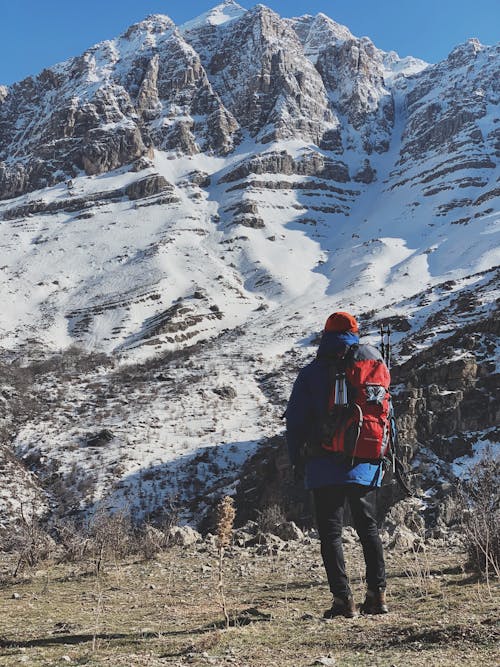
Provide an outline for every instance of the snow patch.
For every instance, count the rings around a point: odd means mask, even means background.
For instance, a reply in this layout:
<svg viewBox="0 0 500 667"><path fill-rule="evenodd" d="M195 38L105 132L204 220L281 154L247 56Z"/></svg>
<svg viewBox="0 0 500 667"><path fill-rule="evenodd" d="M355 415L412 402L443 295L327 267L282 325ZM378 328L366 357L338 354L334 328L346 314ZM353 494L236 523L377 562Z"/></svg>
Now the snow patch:
<svg viewBox="0 0 500 667"><path fill-rule="evenodd" d="M215 26L219 26L239 18L248 11L232 0L227 0L208 11L200 15L194 19L184 23L179 28L181 33L199 29L208 25Z"/></svg>

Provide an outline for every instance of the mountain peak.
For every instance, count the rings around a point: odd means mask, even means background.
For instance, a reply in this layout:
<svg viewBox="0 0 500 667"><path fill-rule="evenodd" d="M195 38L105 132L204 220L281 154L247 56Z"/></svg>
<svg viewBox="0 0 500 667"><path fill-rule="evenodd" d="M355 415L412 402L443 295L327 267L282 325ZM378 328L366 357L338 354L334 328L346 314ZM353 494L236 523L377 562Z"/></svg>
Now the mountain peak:
<svg viewBox="0 0 500 667"><path fill-rule="evenodd" d="M458 45L452 50L448 56L447 61L454 66L461 66L467 64L471 58L475 58L475 56L486 48L477 38L469 38L467 41Z"/></svg>
<svg viewBox="0 0 500 667"><path fill-rule="evenodd" d="M287 20L298 36L303 45L306 56L313 62L316 62L320 52L327 46L333 44L339 44L355 38L347 27L334 21L324 13L319 13L315 15L308 14Z"/></svg>
<svg viewBox="0 0 500 667"><path fill-rule="evenodd" d="M175 24L169 16L161 14L152 14L143 20L130 26L122 37L129 38L139 32L147 32L151 34L158 34L166 32L166 31L175 29Z"/></svg>
<svg viewBox="0 0 500 667"><path fill-rule="evenodd" d="M318 27L322 25L326 25L332 33L336 34L339 40L353 39L353 36L350 30L345 26L335 21L324 13L320 12L314 18L314 25Z"/></svg>
<svg viewBox="0 0 500 667"><path fill-rule="evenodd" d="M331 24L341 27L347 30L346 26L337 22L329 16L323 12L319 12L312 17L315 21L320 22L322 21Z"/></svg>
<svg viewBox="0 0 500 667"><path fill-rule="evenodd" d="M247 11L233 0L225 0L206 12L180 26L182 32L193 30L204 27L208 25L215 26L222 25L240 17Z"/></svg>
<svg viewBox="0 0 500 667"><path fill-rule="evenodd" d="M259 13L263 12L263 11L274 14L278 14L276 12L266 5L262 3L257 3L250 11L249 9L250 12Z"/></svg>

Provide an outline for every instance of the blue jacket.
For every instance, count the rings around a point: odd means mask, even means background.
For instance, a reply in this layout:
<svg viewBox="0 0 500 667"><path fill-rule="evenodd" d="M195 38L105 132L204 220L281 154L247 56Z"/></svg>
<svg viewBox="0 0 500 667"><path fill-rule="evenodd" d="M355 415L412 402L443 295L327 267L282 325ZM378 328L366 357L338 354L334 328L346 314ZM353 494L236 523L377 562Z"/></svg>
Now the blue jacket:
<svg viewBox="0 0 500 667"><path fill-rule="evenodd" d="M305 444L318 444L320 440L319 429L323 416L327 410L331 386L331 380L328 359L349 346L360 343L358 336L352 333L344 333L324 332L317 355L313 361L301 370L294 384L286 412L286 437L290 462L294 466L299 464ZM332 485L357 484L376 487L382 485L382 464L360 463L353 465L342 457L325 453L325 455L306 459L305 467L305 487L311 489Z"/></svg>

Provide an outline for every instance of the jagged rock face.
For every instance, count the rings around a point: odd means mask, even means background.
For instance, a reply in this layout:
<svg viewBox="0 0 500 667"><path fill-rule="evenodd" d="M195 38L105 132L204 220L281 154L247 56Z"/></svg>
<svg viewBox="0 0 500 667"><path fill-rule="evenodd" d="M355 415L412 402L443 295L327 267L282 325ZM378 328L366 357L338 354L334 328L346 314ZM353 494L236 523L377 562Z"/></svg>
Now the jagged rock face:
<svg viewBox="0 0 500 667"><path fill-rule="evenodd" d="M164 177L158 174L153 174L134 182L125 188L125 192L131 200L141 199L166 192L172 193L173 187Z"/></svg>
<svg viewBox="0 0 500 667"><path fill-rule="evenodd" d="M446 322L454 333L450 336L434 343L419 353L415 353L404 363L393 370L393 383L405 388L395 396L401 441L412 446L414 451L421 445L427 447L442 460L450 462L461 456L473 454L473 445L482 439L498 440L497 427L500 419L499 402L500 375L496 371L496 347L500 330L498 309L481 314L469 310L471 293L465 292L457 299L453 300L444 315L429 318L416 338L421 340L425 337L432 339L435 327L444 327ZM475 290L480 299L484 289L492 287L498 280L498 271L493 271L484 284ZM467 324L459 326L460 319L470 320Z"/></svg>
<svg viewBox="0 0 500 667"><path fill-rule="evenodd" d="M290 24L297 34L304 48L304 53L308 59L316 64L318 56L328 45L338 44L355 39L348 28L335 22L325 15L321 13L315 16L309 15L289 20Z"/></svg>
<svg viewBox="0 0 500 667"><path fill-rule="evenodd" d="M322 14L285 20L261 4L247 12L230 1L221 7L232 19L220 24L213 17L179 31L168 17L153 16L129 28L120 38L97 45L80 56L0 91L0 198L9 198L75 176L81 169L90 175L108 172L143 156L150 157L154 148L190 155L200 152L227 154L237 146L243 129L263 143L281 139L300 139L341 154L345 152L384 153L391 141L395 110L393 95L387 83L398 66L404 75L405 65L393 54L383 54L367 38L355 39L348 30ZM442 119L433 103L427 108L420 102L437 75L443 76L445 67L460 69L463 56L457 50L437 73L429 73L408 90L409 117L402 154L402 164L424 148L438 148L476 117L451 88ZM357 180L366 184L374 180L374 172L362 171ZM476 127L469 138L478 143L481 132ZM485 82L470 81L471 94ZM492 129L490 138L498 143L498 137Z"/></svg>
<svg viewBox="0 0 500 667"><path fill-rule="evenodd" d="M181 153L192 154L202 151L213 151L223 154L231 150L233 143L233 135L238 129L238 124L232 116L223 106L218 96L213 90L198 55L176 34L169 44L169 49L164 49L150 60L138 94L137 107L145 122L149 122L151 127L151 136L156 147L162 149L178 149ZM179 114L179 110L185 110L183 114ZM196 121L190 116L199 117ZM176 119L181 115L182 119Z"/></svg>
<svg viewBox="0 0 500 667"><path fill-rule="evenodd" d="M146 154L147 149L142 139L141 132L137 126L133 125L127 127L120 127L111 132L97 128L87 131L82 148L82 166L87 174L92 175L110 171Z"/></svg>
<svg viewBox="0 0 500 667"><path fill-rule="evenodd" d="M423 195L429 197L437 196L444 191L457 190L456 201L460 209L459 188L463 191L470 187L482 187L491 182L499 152L498 114L491 116L493 109L497 108L500 99L499 64L500 47L483 47L474 40L456 48L445 61L429 68L408 82L400 81L399 86L405 95L408 115L402 139L399 162L392 175L395 179L394 187L407 182L422 186ZM472 197L468 203L478 205L488 200L486 192L480 199ZM469 222L470 218L457 220L462 223Z"/></svg>
<svg viewBox="0 0 500 667"><path fill-rule="evenodd" d="M479 434L494 430L500 419L498 404L499 376L490 374L488 356L484 347L493 346L499 330L498 325L495 332L471 335L470 331L462 332L446 343L449 355L453 345L467 345L469 349L461 358L447 357L439 346L435 346L425 354L419 355L395 372L396 379L409 387L398 396L397 403L400 414L399 422L403 442L422 443L443 460L450 461L465 455L471 455ZM440 359L438 367L432 363L431 355ZM475 326L475 331L482 330L487 322Z"/></svg>
<svg viewBox="0 0 500 667"><path fill-rule="evenodd" d="M152 156L152 146L192 154L201 150L225 153L232 148L232 136L239 127L212 89L198 56L183 40L167 17L153 17L128 29L121 38L94 47L81 56L44 71L34 79L30 77L2 93L3 102L0 108L0 164L0 198L14 197L27 191L41 188L75 175L82 169L91 175L110 171L144 156Z"/></svg>
<svg viewBox="0 0 500 667"><path fill-rule="evenodd" d="M82 170L91 176L112 170L151 154L154 148L190 155L200 152L227 154L238 144L243 129L262 142L299 138L340 154L358 144L353 132L361 137L361 149L367 153L386 151L393 120L393 99L384 85L384 56L368 39L356 40L347 29L323 15L286 21L262 5L246 12L234 3L226 3L221 10L230 12L231 20L220 25L212 18L199 25L189 25L180 32L168 17L154 16L131 27L120 38L97 45L79 56L0 91L0 198L5 199L70 178Z"/></svg>
<svg viewBox="0 0 500 667"><path fill-rule="evenodd" d="M350 125L361 135L364 150L369 154L374 150L380 153L388 150L394 118L394 104L391 92L384 87L384 69L380 53L369 40L359 40L351 39L324 48L319 54L316 66L321 75L326 87L333 107L345 117Z"/></svg>
<svg viewBox="0 0 500 667"><path fill-rule="evenodd" d="M186 37L195 47L202 49L202 58L216 90L242 127L247 129L264 143L277 139L292 138L298 134L319 144L325 124L330 124L335 121L328 108L323 83L311 63L304 57L303 48L294 31L276 14L267 8L260 5L231 23L218 40L211 42L217 48L210 51L210 45L204 49L201 43L207 29L195 30L187 33Z"/></svg>
<svg viewBox="0 0 500 667"><path fill-rule="evenodd" d="M481 126L481 119L498 100L497 51L489 51L490 65L485 67L485 49L473 41L454 50L446 61L405 82L393 72L405 73L404 61L376 49L369 39L355 39L347 29L321 14L285 20L262 5L246 12L233 3L225 3L233 19L220 25L208 21L179 32L169 18L157 15L135 25L119 38L93 47L84 54L9 87L0 87L0 198L9 198L72 177L82 170L91 175L110 171L144 156L151 157L154 148L192 155L201 152L228 154L238 143L243 129L263 143L279 139L299 138L340 154L347 152L384 153L391 143L395 113L395 100L390 81L399 82L394 88L408 110L399 167L393 174L402 178L409 166L424 156L436 155L451 142L451 156L437 173L460 169L460 163L482 171L493 167L489 150L499 151L499 128ZM359 170L358 182L369 183L374 180L374 171ZM446 81L438 101L427 96ZM430 172L425 183L435 180Z"/></svg>
<svg viewBox="0 0 500 667"><path fill-rule="evenodd" d="M0 111L0 158L12 157L0 166L0 190L2 198L15 196L25 191L41 188L74 175L82 168L92 175L113 169L134 159L147 152L148 146L133 119L134 106L127 92L111 81L100 81L95 52L91 51L52 70L44 70L37 78L29 78L11 88L8 96ZM93 78L98 80L98 86L91 86ZM80 86L83 90L82 96L78 96Z"/></svg>

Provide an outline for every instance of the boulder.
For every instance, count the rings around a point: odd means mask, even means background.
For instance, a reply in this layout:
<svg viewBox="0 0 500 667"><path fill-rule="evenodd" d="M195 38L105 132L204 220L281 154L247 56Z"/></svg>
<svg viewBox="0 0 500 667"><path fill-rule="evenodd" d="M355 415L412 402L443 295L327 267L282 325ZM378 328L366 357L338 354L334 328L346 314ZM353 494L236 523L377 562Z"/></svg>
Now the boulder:
<svg viewBox="0 0 500 667"><path fill-rule="evenodd" d="M286 541L271 533L265 532L259 532L249 541L248 546L266 547L272 550L276 551L280 550L285 547Z"/></svg>
<svg viewBox="0 0 500 667"><path fill-rule="evenodd" d="M404 526L398 526L394 531L391 539L388 544L389 548L401 551L411 551L418 550L422 547L423 543L422 539L415 533L406 527Z"/></svg>
<svg viewBox="0 0 500 667"><path fill-rule="evenodd" d="M108 429L103 429L96 434L87 438L86 445L90 447L100 447L104 446L113 440L115 437L114 433Z"/></svg>
<svg viewBox="0 0 500 667"><path fill-rule="evenodd" d="M169 541L173 544L181 546L190 546L202 541L202 535L189 526L185 526L173 526L168 532Z"/></svg>
<svg viewBox="0 0 500 667"><path fill-rule="evenodd" d="M254 537L254 535L248 532L243 529L237 529L233 534L233 543L237 546L244 547L250 544Z"/></svg>
<svg viewBox="0 0 500 667"><path fill-rule="evenodd" d="M300 528L292 521L287 521L277 525L273 532L277 536L283 540L288 541L292 541L296 540L301 541L304 539L304 534Z"/></svg>
<svg viewBox="0 0 500 667"><path fill-rule="evenodd" d="M237 393L233 386L225 385L224 386L213 388L213 392L221 398L226 399L233 399L237 397Z"/></svg>
<svg viewBox="0 0 500 667"><path fill-rule="evenodd" d="M369 184L376 180L376 169L372 168L368 160L365 160L363 167L357 172L353 178L354 182L360 182L365 184Z"/></svg>
<svg viewBox="0 0 500 667"><path fill-rule="evenodd" d="M250 545L254 545L257 546L257 554L262 555L267 555L276 554L286 548L287 542L275 535L268 533L260 533L251 541Z"/></svg>
<svg viewBox="0 0 500 667"><path fill-rule="evenodd" d="M415 498L408 498L396 503L387 514L383 523L383 528L387 530L393 536L398 528L404 528L423 536L425 529L425 522L421 512L422 508L422 504L420 500Z"/></svg>

